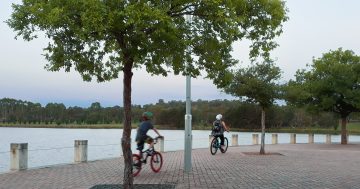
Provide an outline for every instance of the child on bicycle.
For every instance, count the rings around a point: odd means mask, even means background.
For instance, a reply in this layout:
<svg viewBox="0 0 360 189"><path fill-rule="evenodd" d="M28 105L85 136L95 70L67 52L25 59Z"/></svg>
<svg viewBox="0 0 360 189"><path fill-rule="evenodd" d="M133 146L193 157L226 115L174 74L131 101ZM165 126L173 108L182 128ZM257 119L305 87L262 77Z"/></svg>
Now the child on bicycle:
<svg viewBox="0 0 360 189"><path fill-rule="evenodd" d="M216 115L216 119L213 123L213 128L212 135L216 137L219 137L221 141L221 145L220 150L223 151L224 147L224 131L225 131L229 132L229 128L227 127L225 123L222 119L222 115L221 114L217 114L219 115Z"/></svg>
<svg viewBox="0 0 360 189"><path fill-rule="evenodd" d="M139 150L139 154L141 158L143 158L142 153L142 151L144 148L145 141L148 145L149 143L149 149L152 149L153 151L154 142L153 138L147 135L147 132L151 129L152 129L161 137L160 133L158 131L153 125L151 122L152 116L153 118L153 113L151 112L144 112L142 115L142 121L139 126L137 130L136 139L137 146L137 150Z"/></svg>

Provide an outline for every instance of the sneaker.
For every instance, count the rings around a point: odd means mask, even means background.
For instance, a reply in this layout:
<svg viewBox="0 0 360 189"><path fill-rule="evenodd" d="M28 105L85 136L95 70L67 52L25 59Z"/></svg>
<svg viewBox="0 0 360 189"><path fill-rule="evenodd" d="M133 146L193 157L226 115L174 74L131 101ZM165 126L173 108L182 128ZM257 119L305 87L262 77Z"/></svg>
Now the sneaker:
<svg viewBox="0 0 360 189"><path fill-rule="evenodd" d="M226 151L224 150L225 148L225 146L223 145L220 146L220 151L222 152Z"/></svg>
<svg viewBox="0 0 360 189"><path fill-rule="evenodd" d="M134 166L138 168L141 167L141 162L136 162L138 163L134 163Z"/></svg>
<svg viewBox="0 0 360 189"><path fill-rule="evenodd" d="M141 162L146 164L146 159L142 159L140 160Z"/></svg>

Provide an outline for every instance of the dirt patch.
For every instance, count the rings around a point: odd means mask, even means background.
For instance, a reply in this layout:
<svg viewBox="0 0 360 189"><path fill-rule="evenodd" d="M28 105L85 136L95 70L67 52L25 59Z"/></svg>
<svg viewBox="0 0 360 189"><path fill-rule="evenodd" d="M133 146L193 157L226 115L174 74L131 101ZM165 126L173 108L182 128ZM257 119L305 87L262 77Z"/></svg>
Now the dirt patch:
<svg viewBox="0 0 360 189"><path fill-rule="evenodd" d="M264 154L260 154L260 152L241 152L245 155L266 155L264 156L269 155L282 155L283 157L283 154L275 152L267 152Z"/></svg>

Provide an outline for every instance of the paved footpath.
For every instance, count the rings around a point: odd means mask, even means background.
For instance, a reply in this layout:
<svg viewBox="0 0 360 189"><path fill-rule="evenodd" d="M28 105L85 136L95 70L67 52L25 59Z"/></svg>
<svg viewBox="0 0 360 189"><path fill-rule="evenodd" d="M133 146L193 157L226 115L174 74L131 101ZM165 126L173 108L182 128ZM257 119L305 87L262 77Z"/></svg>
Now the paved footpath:
<svg viewBox="0 0 360 189"><path fill-rule="evenodd" d="M259 152L260 145L229 147L228 151L224 154L218 152L216 155L211 155L208 149L196 149L192 151L192 172L188 174L183 173L183 151L170 152L162 153L165 161L161 172L153 174L149 165L145 165L139 176L135 177L134 183L138 185L142 184L147 185L153 184L170 185L177 189L198 188L292 188L322 188L331 188L335 189L348 188L360 188L360 144L341 145L337 144L280 144L276 145L266 145L265 150L273 155L253 155L247 152ZM0 174L0 189L58 189L62 188L73 189L93 189L100 185L115 186L122 183L123 175L123 158L116 158L85 163L66 165Z"/></svg>

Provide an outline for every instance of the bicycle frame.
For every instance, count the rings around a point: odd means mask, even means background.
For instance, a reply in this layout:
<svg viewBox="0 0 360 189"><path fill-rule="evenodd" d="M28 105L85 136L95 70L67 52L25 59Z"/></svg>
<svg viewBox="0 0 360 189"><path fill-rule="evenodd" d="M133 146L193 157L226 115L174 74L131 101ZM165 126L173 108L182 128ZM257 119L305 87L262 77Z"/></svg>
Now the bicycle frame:
<svg viewBox="0 0 360 189"><path fill-rule="evenodd" d="M220 139L221 140L219 136L217 135L213 135L213 138L210 144L210 151L212 155L215 155L218 149L220 149L221 152L224 153L227 151L228 145L228 140L224 135L224 141L225 149L222 149L221 147L221 143Z"/></svg>

